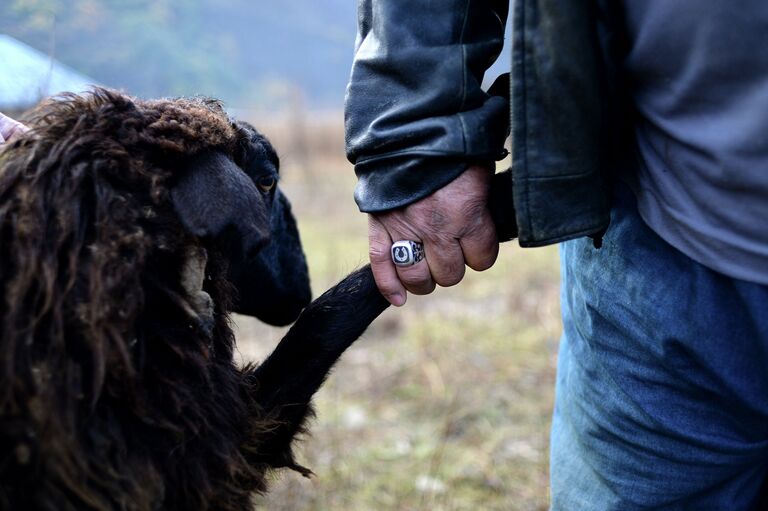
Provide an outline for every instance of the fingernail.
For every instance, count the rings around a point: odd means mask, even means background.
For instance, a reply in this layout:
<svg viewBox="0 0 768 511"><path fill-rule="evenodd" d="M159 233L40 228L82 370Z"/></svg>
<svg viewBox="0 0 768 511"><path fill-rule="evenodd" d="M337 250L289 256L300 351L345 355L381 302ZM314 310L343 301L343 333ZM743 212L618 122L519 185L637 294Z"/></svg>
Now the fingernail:
<svg viewBox="0 0 768 511"><path fill-rule="evenodd" d="M392 293L389 297L390 300L389 300L391 304L398 307L402 306L405 302L405 297L402 293L396 292Z"/></svg>

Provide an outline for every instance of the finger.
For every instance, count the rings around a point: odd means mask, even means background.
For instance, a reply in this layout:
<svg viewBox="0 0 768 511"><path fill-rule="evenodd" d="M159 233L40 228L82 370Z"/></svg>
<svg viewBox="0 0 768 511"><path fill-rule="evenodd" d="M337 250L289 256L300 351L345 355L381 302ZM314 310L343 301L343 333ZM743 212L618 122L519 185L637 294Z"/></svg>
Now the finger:
<svg viewBox="0 0 768 511"><path fill-rule="evenodd" d="M494 225L488 210L484 209L475 227L464 236L459 239L464 259L469 267L476 271L483 271L491 267L495 262L498 255L499 245Z"/></svg>
<svg viewBox="0 0 768 511"><path fill-rule="evenodd" d="M373 215L369 215L369 256L373 275L380 292L391 304L399 307L405 303L407 298L406 289L400 281L394 264L391 259L390 251L392 243L392 239L383 225Z"/></svg>
<svg viewBox="0 0 768 511"><path fill-rule="evenodd" d="M29 129L24 125L15 120L0 113L0 138L3 142L8 141L15 136L25 132Z"/></svg>
<svg viewBox="0 0 768 511"><path fill-rule="evenodd" d="M443 287L449 287L458 284L462 279L465 273L465 261L461 246L455 238L444 239L429 241L425 241L425 257L433 280L439 285Z"/></svg>
<svg viewBox="0 0 768 511"><path fill-rule="evenodd" d="M426 258L422 258L422 260L409 266L395 266L398 277L403 286L413 294L422 295L431 293L435 288L435 283L432 277ZM397 230L390 230L390 236L394 241L407 240L421 242L421 240L415 238L414 234L405 234Z"/></svg>
<svg viewBox="0 0 768 511"><path fill-rule="evenodd" d="M397 274L400 280L407 290L416 295L424 295L429 294L435 289L436 285L431 275L426 259L420 261L410 266L396 266Z"/></svg>

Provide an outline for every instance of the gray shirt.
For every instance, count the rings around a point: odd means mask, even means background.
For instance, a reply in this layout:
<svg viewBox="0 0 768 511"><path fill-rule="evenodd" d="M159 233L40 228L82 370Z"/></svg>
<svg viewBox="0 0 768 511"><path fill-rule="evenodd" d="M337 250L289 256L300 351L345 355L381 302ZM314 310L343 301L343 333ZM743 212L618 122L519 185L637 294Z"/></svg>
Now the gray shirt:
<svg viewBox="0 0 768 511"><path fill-rule="evenodd" d="M649 226L669 243L696 261L731 277L768 285L768 0L624 0L625 20L631 46L624 65L633 88L632 92L640 118L635 129L640 160L631 179L637 196L640 214Z"/></svg>

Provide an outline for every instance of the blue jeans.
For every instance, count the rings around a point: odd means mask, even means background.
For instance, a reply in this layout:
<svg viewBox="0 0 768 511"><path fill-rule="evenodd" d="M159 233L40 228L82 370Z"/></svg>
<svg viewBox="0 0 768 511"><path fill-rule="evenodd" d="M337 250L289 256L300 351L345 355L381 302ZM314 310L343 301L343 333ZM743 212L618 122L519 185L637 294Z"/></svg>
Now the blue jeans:
<svg viewBox="0 0 768 511"><path fill-rule="evenodd" d="M563 289L562 296L564 331L560 350L551 443L552 509L558 511L605 510L717 510L730 511L768 509L764 499L768 460L768 287L732 279L696 263L660 239L638 216L632 193L620 187L617 191L610 228L599 251L588 238L571 241L561 245Z"/></svg>

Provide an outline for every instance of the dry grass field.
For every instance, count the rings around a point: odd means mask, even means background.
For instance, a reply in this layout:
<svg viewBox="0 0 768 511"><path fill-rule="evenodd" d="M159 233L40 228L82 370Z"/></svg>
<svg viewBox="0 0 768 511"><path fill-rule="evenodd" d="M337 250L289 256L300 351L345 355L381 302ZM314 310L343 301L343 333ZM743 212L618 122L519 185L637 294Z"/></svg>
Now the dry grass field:
<svg viewBox="0 0 768 511"><path fill-rule="evenodd" d="M317 416L310 435L299 447L299 462L311 468L317 476L310 480L286 471L273 483L270 495L256 500L256 507L271 510L545 510L548 505L548 438L558 340L560 333L558 294L558 258L556 247L524 251L511 242L503 246L496 266L484 273L469 272L461 284L424 297L410 296L404 308L390 308L346 354L316 398ZM299 223L316 296L366 259L366 218L358 213L351 196L355 181L351 166L342 157L338 126L308 127L308 139L330 140L322 152L310 144L311 166L304 156L291 153L291 139L277 128L254 122L271 135L284 161L282 187L292 201ZM242 317L237 319L238 345L243 360L261 360L285 332Z"/></svg>

